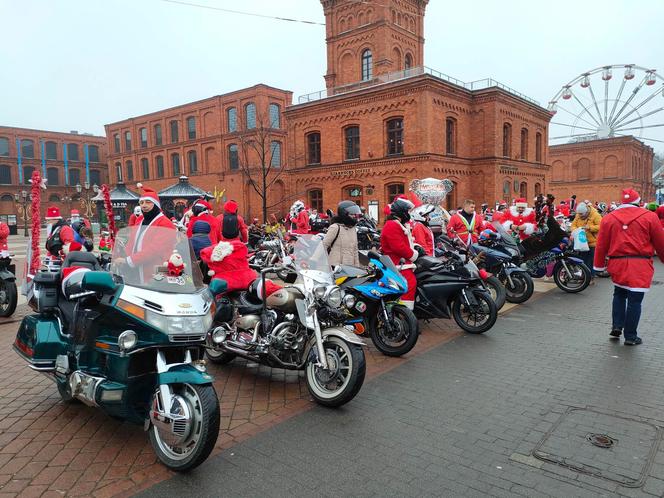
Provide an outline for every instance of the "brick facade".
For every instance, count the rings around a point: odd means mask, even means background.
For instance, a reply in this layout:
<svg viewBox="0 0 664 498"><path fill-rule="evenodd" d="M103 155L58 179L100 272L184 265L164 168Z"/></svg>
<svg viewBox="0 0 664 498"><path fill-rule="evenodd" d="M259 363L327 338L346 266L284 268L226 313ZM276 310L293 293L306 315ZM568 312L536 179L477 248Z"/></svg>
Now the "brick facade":
<svg viewBox="0 0 664 498"><path fill-rule="evenodd" d="M92 189L94 184L100 185L108 181L106 138L87 134L67 133L0 126L0 220L7 222L7 215L17 215L18 225L23 226L22 208L14 201L15 194L23 191L30 192L30 185L28 181L34 169L45 171L48 181L47 190L42 197L42 215L48 206L59 206L64 217L68 215L71 209L77 209L83 214L94 214L94 207L89 212L86 203L87 197L85 189L79 194L76 188L77 183L83 187L88 183L91 188L87 193L91 198L96 195ZM86 148L87 152L90 177L86 179ZM19 161L21 165L19 172Z"/></svg>
<svg viewBox="0 0 664 498"><path fill-rule="evenodd" d="M638 191L644 201L654 200L655 188L652 181L654 150L634 137L618 137L551 146L549 150L549 160L551 164L551 177L550 190L560 199L565 199L576 193L578 198L608 203L612 201L619 201L620 193L623 188L632 188Z"/></svg>

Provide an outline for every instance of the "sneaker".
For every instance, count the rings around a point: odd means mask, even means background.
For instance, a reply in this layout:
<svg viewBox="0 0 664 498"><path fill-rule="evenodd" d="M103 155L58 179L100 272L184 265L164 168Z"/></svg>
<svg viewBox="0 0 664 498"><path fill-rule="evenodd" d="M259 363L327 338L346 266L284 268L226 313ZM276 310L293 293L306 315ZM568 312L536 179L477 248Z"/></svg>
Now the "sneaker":
<svg viewBox="0 0 664 498"><path fill-rule="evenodd" d="M626 340L624 341L624 345L630 346L634 345L638 345L642 344L642 340L640 337L636 337L635 339L630 340Z"/></svg>
<svg viewBox="0 0 664 498"><path fill-rule="evenodd" d="M622 331L619 329L612 329L610 333L610 338L613 339L619 339L622 334Z"/></svg>

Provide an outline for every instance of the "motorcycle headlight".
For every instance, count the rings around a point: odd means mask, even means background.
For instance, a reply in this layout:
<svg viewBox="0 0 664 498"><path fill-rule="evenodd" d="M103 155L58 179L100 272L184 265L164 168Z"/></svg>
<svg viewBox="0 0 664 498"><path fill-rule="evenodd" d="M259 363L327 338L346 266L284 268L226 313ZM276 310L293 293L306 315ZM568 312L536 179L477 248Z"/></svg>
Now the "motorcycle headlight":
<svg viewBox="0 0 664 498"><path fill-rule="evenodd" d="M356 300L355 296L351 294L346 294L343 298L343 302L345 307L349 309L351 309L355 306Z"/></svg>
<svg viewBox="0 0 664 498"><path fill-rule="evenodd" d="M136 333L132 330L126 330L119 335L118 340L118 345L121 351L125 351L131 349L136 346L138 341L138 337Z"/></svg>
<svg viewBox="0 0 664 498"><path fill-rule="evenodd" d="M154 327L169 335L190 334L199 334L203 335L211 328L213 321L213 316L209 311L206 315L188 316L175 316L161 315L146 309L146 321Z"/></svg>
<svg viewBox="0 0 664 498"><path fill-rule="evenodd" d="M327 294L326 301L329 306L336 308L340 306L342 302L342 293L340 288L336 286L332 286L329 290Z"/></svg>
<svg viewBox="0 0 664 498"><path fill-rule="evenodd" d="M390 278L388 278L388 287L398 291L402 290L402 288L394 279Z"/></svg>
<svg viewBox="0 0 664 498"><path fill-rule="evenodd" d="M327 290L325 286L318 286L314 288L314 294L317 299L321 300L325 298L325 295Z"/></svg>

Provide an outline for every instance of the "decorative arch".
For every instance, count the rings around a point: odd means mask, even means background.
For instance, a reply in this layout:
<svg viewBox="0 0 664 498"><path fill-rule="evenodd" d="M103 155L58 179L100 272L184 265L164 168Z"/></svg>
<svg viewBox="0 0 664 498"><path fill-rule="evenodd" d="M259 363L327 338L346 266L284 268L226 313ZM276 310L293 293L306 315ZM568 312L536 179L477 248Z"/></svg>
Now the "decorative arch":
<svg viewBox="0 0 664 498"><path fill-rule="evenodd" d="M402 68L402 53L400 49L396 46L394 46L392 52L392 59L394 62L394 69L397 70L401 70Z"/></svg>
<svg viewBox="0 0 664 498"><path fill-rule="evenodd" d="M208 136L217 135L219 132L218 120L216 120L212 111L203 113L203 135Z"/></svg>
<svg viewBox="0 0 664 498"><path fill-rule="evenodd" d="M339 65L338 65L343 81L354 81L357 79L356 75L358 74L355 70L355 57L353 53L349 50L341 55L339 59Z"/></svg>
<svg viewBox="0 0 664 498"><path fill-rule="evenodd" d="M369 8L366 13L366 23L368 24L372 22L373 18L373 9L371 8Z"/></svg>
<svg viewBox="0 0 664 498"><path fill-rule="evenodd" d="M584 157L577 161L577 180L587 180L591 179L591 164L590 159Z"/></svg>
<svg viewBox="0 0 664 498"><path fill-rule="evenodd" d="M339 32L344 32L347 30L346 25L347 27L346 19L344 18L340 18L338 22L339 28Z"/></svg>
<svg viewBox="0 0 664 498"><path fill-rule="evenodd" d="M618 178L618 158L614 155L610 155L605 158L604 163L604 178Z"/></svg>
<svg viewBox="0 0 664 498"><path fill-rule="evenodd" d="M362 12L358 13L358 26L363 26L365 23L365 14L362 10Z"/></svg>
<svg viewBox="0 0 664 498"><path fill-rule="evenodd" d="M219 154L215 147L211 146L205 149L204 154L204 171L219 171L221 168Z"/></svg>

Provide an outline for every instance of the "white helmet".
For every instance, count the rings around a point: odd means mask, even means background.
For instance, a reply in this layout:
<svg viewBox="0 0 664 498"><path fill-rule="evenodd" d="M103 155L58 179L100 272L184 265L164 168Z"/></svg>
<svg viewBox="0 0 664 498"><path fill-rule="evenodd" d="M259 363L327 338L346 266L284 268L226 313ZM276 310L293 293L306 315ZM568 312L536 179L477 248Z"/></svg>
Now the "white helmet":
<svg viewBox="0 0 664 498"><path fill-rule="evenodd" d="M293 213L297 213L304 209L305 207L304 203L302 201L298 200L291 206L290 211Z"/></svg>
<svg viewBox="0 0 664 498"><path fill-rule="evenodd" d="M413 208L410 213L412 219L416 221L423 222L427 221L427 217L433 213L436 208L432 205L425 204L420 206Z"/></svg>

